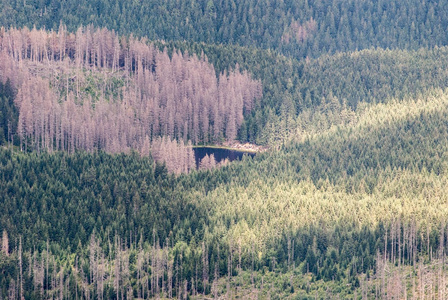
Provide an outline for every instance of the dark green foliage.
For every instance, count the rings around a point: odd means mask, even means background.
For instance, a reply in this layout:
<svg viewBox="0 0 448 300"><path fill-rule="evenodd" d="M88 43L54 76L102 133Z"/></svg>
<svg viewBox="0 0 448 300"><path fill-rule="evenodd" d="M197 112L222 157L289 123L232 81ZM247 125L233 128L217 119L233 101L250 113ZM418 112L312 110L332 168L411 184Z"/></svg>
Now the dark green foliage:
<svg viewBox="0 0 448 300"><path fill-rule="evenodd" d="M15 93L10 81L8 80L4 83L0 82L0 145L4 145L9 142L13 142L15 139L16 145L18 142L17 127L18 119L19 115L17 106L14 103Z"/></svg>
<svg viewBox="0 0 448 300"><path fill-rule="evenodd" d="M17 153L6 147L0 148L0 234L4 229L9 235L10 255L0 252L0 296L6 298L10 285L19 278L19 239L22 238L24 254L36 253L44 260L47 243L58 264L67 266L63 275L70 279L69 295L76 298L75 260L85 274L89 274L89 241L94 233L108 260L116 259L119 237L124 249L129 249L130 285L137 297L136 266L140 249L166 249L174 263L173 287L187 281L189 289L194 278L198 293L212 294L212 279L216 267L218 277L242 276L249 270L262 275L292 273L312 281L337 282L335 293L344 289L353 291L361 286L359 274L375 274L379 260L416 267L415 262L431 260L444 245L440 242L447 237L439 220L385 219L373 224L357 224L341 219L335 223L319 220L320 224L304 224L297 228L278 228L281 237L268 241L263 253L243 253L239 270L238 247L229 233L241 219L250 227L255 221L240 215L228 213L216 222L213 215L215 191L231 194L243 191L260 181L273 191L277 185L311 182L320 193L327 186L344 195L385 196L409 204L427 190L428 203L442 191L437 180L447 175L448 132L446 107L437 107L387 123L359 129L346 127L329 134L279 146L280 150L258 155L216 170L177 176L168 173L165 166L134 154L111 155L103 153ZM124 35L146 36L159 47L207 56L218 74L238 67L263 83L263 98L246 117L238 135L241 141L260 142L265 125L276 118L293 118L308 110L330 109L334 102L361 110L365 103L386 103L393 98L419 97L435 89L448 87L448 2L410 0L250 1L127 1L111 0L77 1L25 1L1 1L0 24L7 26L23 26L56 29L64 22L70 32L85 24L112 29ZM14 103L15 91L8 81L0 84L0 146L12 140L16 143L18 112ZM295 287L285 276L271 284L299 299L315 299L308 282ZM26 272L24 278L25 299L43 298L32 284L34 274ZM104 291L104 298L120 298L111 283ZM407 242L403 245L391 240L391 231ZM154 258L150 257L144 266L152 275ZM307 37L293 38L299 29L307 31ZM403 176L407 186L389 183ZM210 276L207 284L201 279L203 272ZM277 211L273 211L265 219L276 218ZM271 201L268 194L262 201ZM382 188L388 190L375 195ZM162 276L168 278L168 270Z"/></svg>
<svg viewBox="0 0 448 300"><path fill-rule="evenodd" d="M349 190L358 188L362 182L371 190L375 188L378 172L383 169L404 169L418 172L424 169L431 172L439 172L440 154L445 153L447 132L445 126L440 126L448 117L445 110L410 118L373 132L363 134L362 141L343 133L299 144L286 145L281 152L265 154L216 170L175 177L167 173L163 165L154 165L151 160L134 155L109 155L104 153L46 154L24 154L0 150L1 198L0 232L4 229L9 233L12 248L17 249L17 238L22 235L24 251L38 250L45 251L45 241L50 240L52 254L64 257L74 251L78 257L86 257L90 237L94 231L106 255L117 251L109 248L114 236L122 236L127 247L136 248L141 236L143 244L150 245L157 239L162 246L168 237L173 249L173 259L181 265L183 279L190 280L196 277L196 269L202 270L201 241L205 238L204 231L208 231L207 240L209 274L213 274L216 262L221 277L228 271L229 244L214 234L216 225L208 220L209 212L195 201L195 197L205 197L217 187L226 185L230 188L236 185L249 186L254 179L287 178L299 181L308 179L308 173L318 187L326 179ZM336 281L348 280L354 289L360 284L357 275L375 269L376 253L393 252L390 238L385 245L385 234L391 231L391 226L381 223L372 228L348 223L298 228L267 245L269 252L260 259L245 255L242 260L242 269L262 272L266 267L273 272L286 272L295 265L304 273L309 272L315 280ZM7 283L17 275L17 260L14 251L9 258L0 255L5 270L0 279ZM423 231L414 242L420 253L429 253ZM429 241L429 249L439 249L439 231L432 229ZM232 275L237 276L237 251L233 249ZM415 224L402 222L396 227L402 234ZM407 246L403 251L403 263L412 264ZM289 291L295 290L286 280L280 283ZM129 258L131 265L136 261L135 254ZM378 140L382 141L382 147L375 147ZM414 142L419 146L409 147ZM201 291L202 282L197 285ZM114 293L112 289L104 293Z"/></svg>
<svg viewBox="0 0 448 300"><path fill-rule="evenodd" d="M300 144L293 144L286 148L284 159L290 162L291 170L304 170L297 175L300 180L302 174L309 172L312 180L317 184L321 180L329 179L333 183L344 181L348 184L347 189L356 188L358 183L363 182L367 192L371 192L375 187L377 182L381 180L377 175L383 170L388 169L395 170L399 169L418 172L427 171L442 175L447 171L444 161L444 154L448 146L445 139L448 135L447 127L443 125L448 117L448 110L444 109L431 114L423 113L416 117L397 122L390 126L378 128L374 130L367 129L359 136L351 136L350 132L345 133L344 142L340 143L339 137L334 136L314 142L310 141Z"/></svg>
<svg viewBox="0 0 448 300"><path fill-rule="evenodd" d="M167 238L174 240L188 240L192 237L183 233L191 232L197 239L201 239L201 229L207 217L192 204L188 196L162 165L155 168L158 173L155 177L153 163L150 159L143 159L134 154L112 156L101 152L93 154L81 153L69 155L63 153L32 155L15 154L1 150L0 155L0 208L1 214L0 231L7 230L11 237L23 236L24 247L29 249L48 240L57 243L60 247L76 249L78 242L85 246L94 230L98 237L106 238L116 235L124 237L132 236L135 244L142 236L146 241L156 232L158 240L163 241Z"/></svg>
<svg viewBox="0 0 448 300"><path fill-rule="evenodd" d="M49 240L61 254L81 246L80 256L94 230L107 254L108 241L116 235L126 238L127 247L135 246L141 235L144 243L151 245L153 239L164 241L169 238L175 261L182 259L183 277L189 280L195 276L195 268L200 267L202 258L194 253L200 250L205 227L208 232L209 273L213 274L214 262L218 262L221 276L227 273L227 259L230 254L227 243L213 234L216 224L209 222L204 208L195 204L193 195L199 193L203 197L218 186L249 185L254 178L286 177L297 181L306 180L309 169L313 181L319 186L325 178L336 184L345 185L347 190L356 189L363 182L370 191L375 188L376 173L383 169L404 169L419 172L424 168L431 172L440 172L440 155L445 152L446 142L436 142L448 136L445 126L440 126L448 117L444 110L409 119L370 133L364 133L362 141L342 134L303 143L289 145L276 154L266 154L211 172L203 172L177 177L168 174L163 165L153 165L152 161L135 155L108 155L104 153L46 154L22 154L4 150L0 151L1 185L1 214L0 232L4 229L9 233L12 247L17 247L17 237L22 235L25 252L36 247L45 251L45 241ZM381 223L374 228L346 223L320 227L310 226L294 229L292 233L268 245L269 253L254 264L250 257L243 257L242 268L260 271L266 266L273 271L288 270L292 265L301 266L302 273L310 272L318 280L343 280L349 270L348 279L355 288L359 283L356 275L374 269L377 252L384 253L385 234L392 229ZM439 231L430 232L429 243L431 249L439 249ZM422 253L427 252L426 239L422 237L414 241ZM402 223L398 227L401 232L408 230L412 224ZM412 263L408 256L409 248L405 248L403 262ZM17 266L13 264L6 278L12 278ZM233 258L233 272L236 276L238 259ZM388 239L385 250L391 253L393 245ZM383 142L381 147L374 146L379 139ZM409 142L421 146L408 147Z"/></svg>
<svg viewBox="0 0 448 300"><path fill-rule="evenodd" d="M249 71L255 78L262 80L263 92L263 98L256 105L254 109L246 118L245 122L239 132L239 137L241 141L261 142L260 136L271 115L281 115L282 104L292 101L294 106L287 110L297 114L307 108L315 108L335 96L341 103L346 102L350 107L355 108L362 102L375 103L386 102L392 98L401 99L420 95L431 89L448 87L448 47L443 47L430 50L422 49L418 51L386 50L368 50L352 53L339 54L332 56L324 56L317 59L298 61L264 50L227 45L212 45L187 42L173 42L171 43L155 43L160 49L167 48L170 54L174 49L199 55L205 54L218 73L236 68Z"/></svg>
<svg viewBox="0 0 448 300"><path fill-rule="evenodd" d="M254 109L246 115L238 134L240 140L258 143L265 143L262 137L263 129L270 120L281 115L285 107L290 115L298 114L308 108L314 108L334 97L341 103L346 103L354 109L362 102L386 102L392 98L400 99L422 94L431 89L448 87L448 48L421 49L417 51L395 50L368 50L352 53L347 53L307 60L298 60L282 56L270 51L252 48L229 45L215 45L180 41L166 43L154 42L160 49L167 48L170 54L176 49L184 52L193 53L199 56L206 55L209 62L213 64L218 74L237 68L243 71L247 71L256 79L261 80L263 88L263 98L255 104ZM11 99L8 95L9 111L13 110L12 125L16 124L18 115ZM0 125L6 135L8 130L7 123ZM12 126L12 133L18 126Z"/></svg>
<svg viewBox="0 0 448 300"><path fill-rule="evenodd" d="M388 48L414 49L446 45L448 41L447 34L448 2L444 0L435 1L399 0L361 1L357 0L343 1L339 0L325 1L264 0L260 1L247 0L241 1L226 0L212 1L174 1L170 0L130 1L111 0L77 1L31 1L3 1L0 13L0 25L21 27L26 25L31 28L35 25L40 28L57 29L61 21L67 24L69 30L74 31L81 24L85 25L90 24L115 30L123 34L132 34L160 40L186 40L199 42L233 44L275 49L298 58L307 57L316 57L322 54L357 50L375 47Z"/></svg>

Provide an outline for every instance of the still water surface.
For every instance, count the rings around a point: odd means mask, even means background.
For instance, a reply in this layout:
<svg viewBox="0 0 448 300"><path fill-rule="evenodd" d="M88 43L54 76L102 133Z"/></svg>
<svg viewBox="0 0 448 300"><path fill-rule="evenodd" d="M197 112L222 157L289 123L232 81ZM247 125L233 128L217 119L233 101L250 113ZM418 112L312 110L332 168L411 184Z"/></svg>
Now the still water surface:
<svg viewBox="0 0 448 300"><path fill-rule="evenodd" d="M255 156L255 153L251 153L234 150L216 148L206 147L195 147L197 148L193 148L196 162L196 166L198 166L201 159L205 157L205 155L209 155L214 154L215 159L217 163L227 158L230 160L228 161L241 160L241 159L245 154L251 156L251 157Z"/></svg>

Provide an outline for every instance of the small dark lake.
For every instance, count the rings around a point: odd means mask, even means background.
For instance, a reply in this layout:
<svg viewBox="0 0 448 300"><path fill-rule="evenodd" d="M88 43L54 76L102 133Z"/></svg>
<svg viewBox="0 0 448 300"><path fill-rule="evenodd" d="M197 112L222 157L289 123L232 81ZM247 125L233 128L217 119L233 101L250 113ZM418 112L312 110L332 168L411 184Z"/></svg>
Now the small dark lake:
<svg viewBox="0 0 448 300"><path fill-rule="evenodd" d="M226 158L230 160L228 161L241 160L245 153L246 154L252 157L253 157L257 154L255 153L251 153L234 150L225 149L208 147L195 147L194 149L193 147L195 157L196 165L196 166L200 166L199 165L200 160L204 158L207 154L209 155L214 154L215 159L217 163L218 163Z"/></svg>

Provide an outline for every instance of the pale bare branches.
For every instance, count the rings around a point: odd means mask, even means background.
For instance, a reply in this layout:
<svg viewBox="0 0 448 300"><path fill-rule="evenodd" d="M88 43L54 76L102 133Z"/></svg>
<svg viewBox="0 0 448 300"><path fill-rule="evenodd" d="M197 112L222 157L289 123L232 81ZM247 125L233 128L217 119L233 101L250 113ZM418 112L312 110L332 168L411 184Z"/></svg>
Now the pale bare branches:
<svg viewBox="0 0 448 300"><path fill-rule="evenodd" d="M148 145L155 142L157 137L168 136L164 143L164 156L163 160L171 170L177 173L191 170L190 153L181 149L189 139L194 144L234 140L243 121L243 116L252 109L254 100L261 98L261 83L250 78L247 72L240 73L238 65L233 71L221 75L217 78L215 70L205 56L199 57L175 50L170 57L166 49L160 52L144 39L120 38L114 32L89 26L79 28L75 34L67 32L62 23L58 33L34 29L20 29L2 30L0 36L0 80L11 79L18 92L16 103L20 110L19 131L24 149L29 146L40 151L66 150L72 152L76 149L91 151L99 149L114 153L125 152L135 149L143 155L149 155ZM174 146L173 140L183 141ZM171 157L175 152L179 157Z"/></svg>

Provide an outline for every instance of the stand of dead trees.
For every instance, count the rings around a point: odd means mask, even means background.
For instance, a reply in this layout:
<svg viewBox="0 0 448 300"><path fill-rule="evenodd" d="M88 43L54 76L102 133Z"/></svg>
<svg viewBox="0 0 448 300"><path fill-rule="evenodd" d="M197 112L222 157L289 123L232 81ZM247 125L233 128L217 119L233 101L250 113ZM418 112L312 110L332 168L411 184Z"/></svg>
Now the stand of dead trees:
<svg viewBox="0 0 448 300"><path fill-rule="evenodd" d="M252 79L246 71L241 73L238 69L217 75L214 68L205 58L174 51L170 57L166 50L160 51L143 39L119 37L115 32L91 27L80 27L76 33L69 33L62 25L58 32L31 29L0 29L0 80L5 81L9 78L17 90L16 104L19 109L18 131L22 149L44 150L48 151L61 150L72 152L79 148L89 151L101 149L111 153L126 152L134 149L148 155L147 147L158 137L166 136L181 142L176 147L181 148L190 140L193 144L218 142L224 140L234 140L243 121L243 116L251 110L255 101L261 97L261 82ZM192 166L187 164L170 168L187 170ZM182 151L182 156L189 156L188 152ZM162 156L166 151L161 151L156 156ZM169 166L169 159L163 158Z"/></svg>

